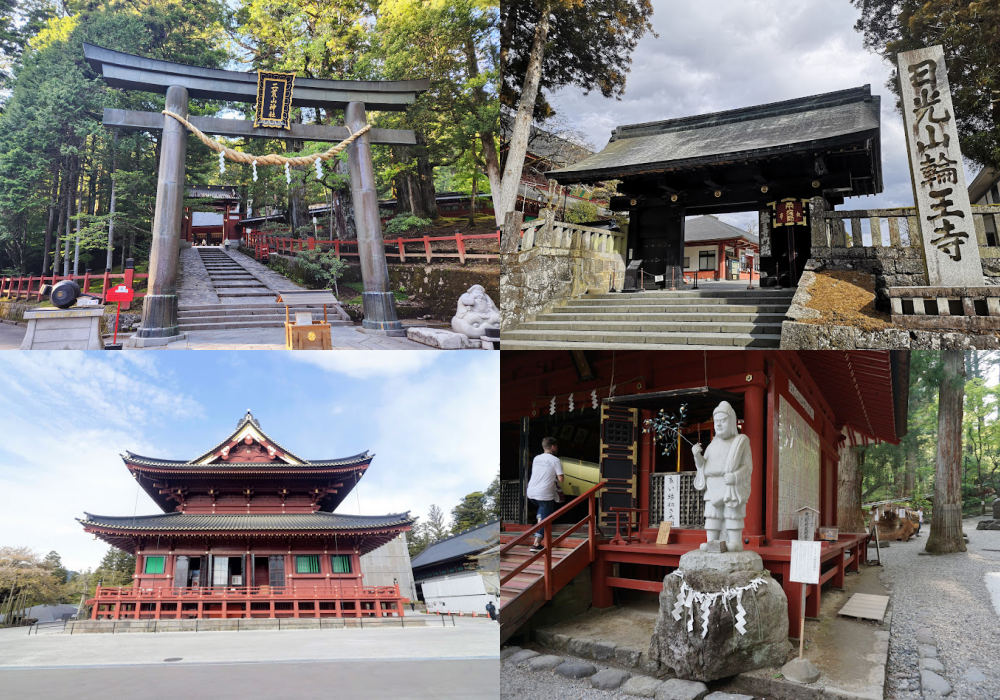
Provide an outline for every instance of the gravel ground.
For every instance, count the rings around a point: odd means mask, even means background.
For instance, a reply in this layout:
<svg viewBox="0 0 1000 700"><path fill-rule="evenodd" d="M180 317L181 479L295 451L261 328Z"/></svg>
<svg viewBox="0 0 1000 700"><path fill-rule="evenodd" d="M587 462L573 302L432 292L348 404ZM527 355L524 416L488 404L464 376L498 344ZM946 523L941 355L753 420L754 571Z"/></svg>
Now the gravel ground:
<svg viewBox="0 0 1000 700"><path fill-rule="evenodd" d="M504 659L501 663L500 692L500 700L601 700L608 699L635 700L635 696L629 695L616 691L605 691L594 689L591 685L590 679L575 680L557 676L551 671L530 671L526 663L518 666ZM608 667L592 662L599 671Z"/></svg>
<svg viewBox="0 0 1000 700"><path fill-rule="evenodd" d="M917 643L914 638L918 629L928 626L937 640L938 658L945 666L944 675L954 688L948 700L1000 700L1000 622L984 583L984 574L1000 570L1000 550L1000 542L1000 531L977 531L975 527L980 518L964 520L963 528L969 537L968 552L947 555L922 555L930 528L922 528L921 535L907 543L892 542L890 548L882 550L884 569L880 576L892 595L893 616L886 699L895 700L919 700ZM972 682L964 677L972 667L986 674L986 681Z"/></svg>

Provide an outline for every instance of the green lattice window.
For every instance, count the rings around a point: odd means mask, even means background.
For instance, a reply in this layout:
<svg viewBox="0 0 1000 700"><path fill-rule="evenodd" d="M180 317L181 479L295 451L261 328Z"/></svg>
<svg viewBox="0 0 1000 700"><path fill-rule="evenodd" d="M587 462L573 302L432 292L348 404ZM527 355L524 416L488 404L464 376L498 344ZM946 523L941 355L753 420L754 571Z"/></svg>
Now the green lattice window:
<svg viewBox="0 0 1000 700"><path fill-rule="evenodd" d="M331 568L333 573L351 573L351 560L349 555L331 555Z"/></svg>
<svg viewBox="0 0 1000 700"><path fill-rule="evenodd" d="M304 573L320 573L320 561L318 555L296 556L296 572L301 574Z"/></svg>
<svg viewBox="0 0 1000 700"><path fill-rule="evenodd" d="M145 559L145 566L144 573L149 574L160 574L164 573L165 568L165 557L161 556L147 556Z"/></svg>

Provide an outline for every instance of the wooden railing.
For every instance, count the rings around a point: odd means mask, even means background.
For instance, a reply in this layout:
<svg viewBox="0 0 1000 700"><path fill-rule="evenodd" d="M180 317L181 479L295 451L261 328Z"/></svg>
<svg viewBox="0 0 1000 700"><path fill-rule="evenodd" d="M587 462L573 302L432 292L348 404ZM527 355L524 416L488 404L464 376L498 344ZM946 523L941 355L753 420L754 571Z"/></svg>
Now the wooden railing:
<svg viewBox="0 0 1000 700"><path fill-rule="evenodd" d="M501 578L501 587L544 555L544 564L543 577L546 600L550 600L554 594L552 572L552 548L573 534L583 526L587 524L589 559L592 563L596 556L596 529L597 521L595 500L598 492L608 483L604 481L574 499L540 522L528 529L502 548L499 553L500 558L518 545L522 545L538 531L542 531L543 552L537 552ZM557 519L585 500L588 502L588 516L573 525L553 540L552 535L552 527Z"/></svg>
<svg viewBox="0 0 1000 700"><path fill-rule="evenodd" d="M99 604L118 600L129 601L142 601L168 598L199 599L233 599L253 597L260 598L317 598L371 600L383 598L400 598L399 586L356 586L331 584L310 586L297 585L280 587L262 586L150 587L105 587L97 586L94 598Z"/></svg>
<svg viewBox="0 0 1000 700"><path fill-rule="evenodd" d="M819 211L813 206L813 222L812 245L816 247L864 247L921 248L922 243L916 209L912 207L905 208L843 211ZM998 252L983 257L1000 257L1000 205L974 205L973 210L973 222L979 247ZM988 239L988 223L992 224L993 244ZM864 244L865 227L871 239L871 245Z"/></svg>
<svg viewBox="0 0 1000 700"><path fill-rule="evenodd" d="M498 259L501 233L499 229L494 233L467 235L459 232L451 236L427 236L384 240L386 258L396 258L401 262L412 259L422 258L429 263L436 259L458 259L463 265L469 259ZM263 233L249 232L246 235L247 247L253 250L256 260L266 260L270 253L287 254L319 248L323 250L333 250L337 258L360 258L357 241L345 241L341 240L323 241L312 237L296 239L286 236L267 235ZM498 252L478 253L469 253L466 249L466 242L473 240L496 240ZM455 243L455 252L447 251L433 250L432 243L451 241ZM412 250L416 246L420 246L420 252Z"/></svg>
<svg viewBox="0 0 1000 700"><path fill-rule="evenodd" d="M544 210L540 218L524 223L521 228L520 251L526 251L536 247L545 247L572 250L590 251L602 253L617 253L624 256L627 236L620 232L592 228L570 223L556 221L552 210Z"/></svg>
<svg viewBox="0 0 1000 700"><path fill-rule="evenodd" d="M109 289L120 281L135 290L135 300L144 297L146 292L136 289L137 280L145 280L149 277L147 273L135 273L133 269L128 269L123 273L112 273L106 272L98 274L40 276L0 277L0 298L17 300L21 299L42 301L41 287L45 284L54 284L59 281L66 280L74 280L79 284L83 293L90 293L91 286L99 281L102 285L101 292L101 301L106 303L106 295ZM129 304L123 304L121 309L128 310Z"/></svg>

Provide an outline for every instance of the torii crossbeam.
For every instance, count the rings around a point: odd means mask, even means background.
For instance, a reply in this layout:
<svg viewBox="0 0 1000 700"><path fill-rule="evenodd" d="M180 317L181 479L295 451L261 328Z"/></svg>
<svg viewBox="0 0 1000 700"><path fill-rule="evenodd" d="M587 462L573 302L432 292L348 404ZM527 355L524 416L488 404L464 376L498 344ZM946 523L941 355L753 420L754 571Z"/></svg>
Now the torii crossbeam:
<svg viewBox="0 0 1000 700"><path fill-rule="evenodd" d="M144 297L142 319L135 340L136 345L158 344L180 335L177 320L177 277L183 202L187 134L184 125L162 114L110 109L104 111L103 123L107 126L162 132L156 206L154 216L148 294ZM349 81L296 78L291 105L345 110L346 127L292 124L288 130L256 128L248 121L202 117L190 118L191 122L205 133L237 137L288 139L333 142L341 141L367 124L366 108L379 111L402 111L415 101L417 94L430 88L428 79L404 81ZM349 170L363 282L363 328L368 332L399 336L406 335L398 319L389 281L379 216L370 144L415 144L414 131L374 129L358 138L347 148ZM256 74L191 66L136 56L84 43L85 59L110 87L166 94L166 109L187 119L189 97L250 103L257 102Z"/></svg>

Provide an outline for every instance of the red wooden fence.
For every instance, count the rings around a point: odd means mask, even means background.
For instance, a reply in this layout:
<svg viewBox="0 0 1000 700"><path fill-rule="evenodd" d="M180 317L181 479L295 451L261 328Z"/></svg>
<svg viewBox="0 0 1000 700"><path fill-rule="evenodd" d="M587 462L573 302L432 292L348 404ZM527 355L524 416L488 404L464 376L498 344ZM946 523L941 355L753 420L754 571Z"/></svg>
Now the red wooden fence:
<svg viewBox="0 0 1000 700"><path fill-rule="evenodd" d="M91 284L98 281L102 282L101 301L106 302L105 297L109 289L121 280L130 288L135 289L135 281L148 279L148 273L135 273L133 269L128 269L123 273L112 273L106 272L98 274L41 276L13 277L0 277L0 298L33 300L42 301L41 288L44 284L54 284L59 281L68 279L77 281L83 293L90 293ZM145 296L145 292L136 291L135 300ZM123 304L122 309L129 310L130 304Z"/></svg>
<svg viewBox="0 0 1000 700"><path fill-rule="evenodd" d="M499 251L500 235L499 229L496 233L486 234L465 235L460 232L452 236L423 236L419 238L400 238L384 241L386 247L386 256L404 262L408 259L423 257L429 263L435 258L458 258L463 265L467 259L499 259L499 253L467 253L465 242L471 240L496 240ZM257 260L267 260L270 252L288 254L305 250L313 250L317 247L328 250L333 249L337 258L358 258L357 241L318 241L314 238L298 239L255 232L246 232L247 247L253 249ZM440 241L455 241L457 252L447 252L433 251L431 243ZM413 251L412 246L422 246L422 251L418 252ZM406 245L411 245L411 250L407 251Z"/></svg>

